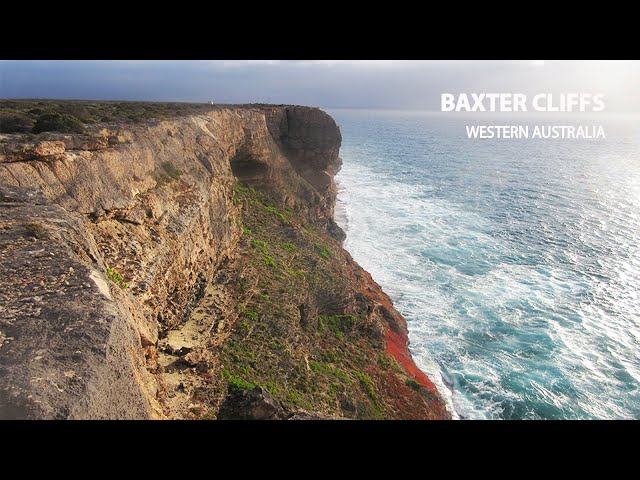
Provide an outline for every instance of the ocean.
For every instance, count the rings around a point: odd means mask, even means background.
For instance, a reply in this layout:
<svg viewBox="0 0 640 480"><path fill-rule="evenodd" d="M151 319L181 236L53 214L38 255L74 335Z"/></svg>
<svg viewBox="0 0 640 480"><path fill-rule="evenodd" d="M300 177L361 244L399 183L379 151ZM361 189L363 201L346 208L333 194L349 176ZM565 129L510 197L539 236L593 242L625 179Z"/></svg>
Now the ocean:
<svg viewBox="0 0 640 480"><path fill-rule="evenodd" d="M392 298L409 323L410 349L417 363L438 386L456 419L640 419L640 117L603 115L588 120L582 116L520 117L512 122L501 116L498 123L473 115L416 112L327 109L341 127L343 168L336 178L339 188L336 219L348 234L344 246ZM532 125L602 124L607 139L468 139L464 125L517 123Z"/></svg>

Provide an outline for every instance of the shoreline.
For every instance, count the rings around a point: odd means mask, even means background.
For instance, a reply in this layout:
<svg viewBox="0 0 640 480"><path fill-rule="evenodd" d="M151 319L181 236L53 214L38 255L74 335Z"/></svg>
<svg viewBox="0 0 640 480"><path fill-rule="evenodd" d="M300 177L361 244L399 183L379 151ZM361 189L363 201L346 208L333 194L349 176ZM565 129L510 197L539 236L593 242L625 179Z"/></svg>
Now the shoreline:
<svg viewBox="0 0 640 480"><path fill-rule="evenodd" d="M445 403L445 411L437 412L444 416L449 415L452 420L461 418L453 406L452 390L445 385L446 393L436 386L435 382L417 365L409 348L410 341L407 322L402 313L397 310L392 299L374 279L370 272L362 267L356 260L352 260L363 272L365 285L362 290L376 301L384 308L385 316L390 327L386 332L385 338L386 346L386 353L396 359L405 370L409 374L426 390L442 397ZM336 195L333 219L336 223L345 233L345 239L340 244L351 259L353 257L344 244L348 235L348 220L345 202L338 200L338 194L347 190L334 175L334 179Z"/></svg>

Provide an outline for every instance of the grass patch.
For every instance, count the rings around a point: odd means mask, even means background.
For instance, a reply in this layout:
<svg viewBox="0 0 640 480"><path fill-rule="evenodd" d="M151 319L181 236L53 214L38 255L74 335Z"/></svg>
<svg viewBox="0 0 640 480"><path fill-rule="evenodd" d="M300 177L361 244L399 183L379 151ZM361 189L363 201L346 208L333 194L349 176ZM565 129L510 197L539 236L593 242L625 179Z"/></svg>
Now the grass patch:
<svg viewBox="0 0 640 480"><path fill-rule="evenodd" d="M279 393L279 387L276 383L272 382L268 382L264 383L264 388L266 388L273 396L277 396Z"/></svg>
<svg viewBox="0 0 640 480"><path fill-rule="evenodd" d="M338 357L335 353L326 351L328 352L323 352L321 355L323 361L329 363L333 363L337 362L338 358Z"/></svg>
<svg viewBox="0 0 640 480"><path fill-rule="evenodd" d="M249 309L245 309L244 314L246 318L252 321L256 321L257 320L259 315L257 311L258 310L256 310L252 308L247 308Z"/></svg>
<svg viewBox="0 0 640 480"><path fill-rule="evenodd" d="M234 340L230 340L225 347L225 352L233 358L234 365L239 365L238 369L244 373L249 373L248 366L245 368L246 365L242 362L248 362L254 365L257 359L257 355L251 348L253 347L247 342L238 342ZM249 326L248 322L242 322L241 329L248 330Z"/></svg>
<svg viewBox="0 0 640 480"><path fill-rule="evenodd" d="M354 373L359 380L360 384L364 391L372 400L377 401L377 395L376 395L373 381L370 376L365 373L358 371L354 371Z"/></svg>
<svg viewBox="0 0 640 480"><path fill-rule="evenodd" d="M294 278L304 278L306 275L304 271L303 270L289 269L291 270L287 270L287 274Z"/></svg>
<svg viewBox="0 0 640 480"><path fill-rule="evenodd" d="M261 240L253 239L252 241L252 245L256 248L262 251L267 249L267 244L266 242Z"/></svg>
<svg viewBox="0 0 640 480"><path fill-rule="evenodd" d="M290 251L292 252L297 250L297 248L295 244L291 243L284 243L283 245L282 243L282 248L288 251Z"/></svg>
<svg viewBox="0 0 640 480"><path fill-rule="evenodd" d="M276 268L277 264L276 260L272 257L268 251L266 242L261 240L253 239L252 242L253 247L259 250L262 256L265 265L269 267Z"/></svg>
<svg viewBox="0 0 640 480"><path fill-rule="evenodd" d="M267 254L264 254L263 252L263 259L266 266L275 268L277 267L277 263L274 258Z"/></svg>
<svg viewBox="0 0 640 480"><path fill-rule="evenodd" d="M241 364L237 366L237 370L242 373L247 374L249 374L251 370L251 369L248 365L242 364Z"/></svg>
<svg viewBox="0 0 640 480"><path fill-rule="evenodd" d="M392 364L387 354L381 353L378 356L377 361L378 365L382 367L383 368L388 369L392 367Z"/></svg>
<svg viewBox="0 0 640 480"><path fill-rule="evenodd" d="M333 256L333 252L332 251L329 247L321 245L317 245L316 247L318 251L318 254L323 258L328 259L332 257Z"/></svg>
<svg viewBox="0 0 640 480"><path fill-rule="evenodd" d="M335 377L341 380L346 381L348 380L348 376L341 370L332 365L326 363L314 361L309 361L309 365L312 371L323 374L329 376Z"/></svg>
<svg viewBox="0 0 640 480"><path fill-rule="evenodd" d="M256 386L255 384L245 380L243 378L235 376L227 370L223 370L223 377L227 380L228 384L229 391L235 393L239 393L245 390L252 390Z"/></svg>
<svg viewBox="0 0 640 480"><path fill-rule="evenodd" d="M285 403L286 402L296 406L309 410L313 410L314 406L301 395L298 391L294 390L288 390L284 396Z"/></svg>
<svg viewBox="0 0 640 480"><path fill-rule="evenodd" d="M231 392L235 393L239 393L245 390L250 390L255 389L256 385L241 378L237 377L231 377L228 381L228 387Z"/></svg>
<svg viewBox="0 0 640 480"><path fill-rule="evenodd" d="M281 212L274 206L269 205L265 205L264 207L266 211L275 215L279 218L285 223L289 223L289 215Z"/></svg>
<svg viewBox="0 0 640 480"><path fill-rule="evenodd" d="M247 227L243 227L243 234L246 235L251 235L253 233L251 229Z"/></svg>
<svg viewBox="0 0 640 480"><path fill-rule="evenodd" d="M255 197L257 196L257 192L254 188L244 185L240 183L235 183L234 186L234 193L237 195L245 196L250 197Z"/></svg>
<svg viewBox="0 0 640 480"><path fill-rule="evenodd" d="M109 279L110 279L119 286L124 289L129 288L129 284L124 282L124 277L115 269L108 267L107 266L106 272Z"/></svg>
<svg viewBox="0 0 640 480"><path fill-rule="evenodd" d="M322 315L318 316L318 327L320 331L329 331L335 334L337 337L342 338L346 332L350 332L353 328L357 319L354 315L341 314L337 315Z"/></svg>

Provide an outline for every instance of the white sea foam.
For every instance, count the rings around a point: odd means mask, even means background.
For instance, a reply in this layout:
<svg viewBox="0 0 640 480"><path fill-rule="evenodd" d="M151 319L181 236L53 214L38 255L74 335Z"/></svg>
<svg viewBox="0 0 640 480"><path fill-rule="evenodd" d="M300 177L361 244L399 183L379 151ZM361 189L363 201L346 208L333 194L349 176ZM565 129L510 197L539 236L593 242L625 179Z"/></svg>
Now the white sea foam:
<svg viewBox="0 0 640 480"><path fill-rule="evenodd" d="M444 395L451 410L463 418L636 418L640 413L640 361L638 347L640 333L640 170L631 152L640 152L639 141L614 143L615 134L599 156L593 143L587 147L573 141L570 149L562 143L531 147L527 152L511 145L484 143L473 150L453 133L458 130L417 116L379 115L342 117L344 141L336 218L348 235L344 245L384 288L408 321L411 354Z"/></svg>

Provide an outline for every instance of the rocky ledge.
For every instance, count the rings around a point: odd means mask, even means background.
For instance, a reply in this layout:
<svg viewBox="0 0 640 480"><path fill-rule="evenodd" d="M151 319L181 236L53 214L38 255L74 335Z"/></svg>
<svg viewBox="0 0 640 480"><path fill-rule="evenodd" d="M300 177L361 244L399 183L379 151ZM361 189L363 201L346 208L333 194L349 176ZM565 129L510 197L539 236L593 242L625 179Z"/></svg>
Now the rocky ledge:
<svg viewBox="0 0 640 480"><path fill-rule="evenodd" d="M81 134L8 134L0 138L0 418L315 419L324 418L449 419L444 402L429 379L415 366L409 353L405 321L382 290L340 245L344 234L332 219L336 193L333 177L339 169L340 132L332 118L319 109L293 106L215 106L181 114L133 123L94 124Z"/></svg>

